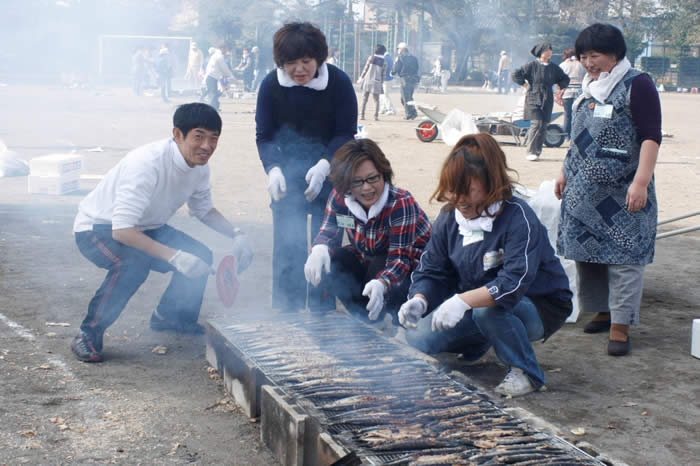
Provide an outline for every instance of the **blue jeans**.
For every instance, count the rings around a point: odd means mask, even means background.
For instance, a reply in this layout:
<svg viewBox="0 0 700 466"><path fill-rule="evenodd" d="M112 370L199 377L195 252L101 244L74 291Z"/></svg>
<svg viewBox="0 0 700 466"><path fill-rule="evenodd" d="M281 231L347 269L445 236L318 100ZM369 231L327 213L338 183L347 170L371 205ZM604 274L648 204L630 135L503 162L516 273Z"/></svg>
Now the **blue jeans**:
<svg viewBox="0 0 700 466"><path fill-rule="evenodd" d="M151 269L162 273L173 272L171 282L163 295L157 308L158 314L164 319L175 322L196 322L198 318L208 275L192 279L176 271L174 267L167 262L153 257L137 249L125 245L113 239L111 225L93 225L93 230L76 233L75 239L79 249L85 257L99 267L108 270L106 277L89 304L87 315L81 325L81 330L93 336L101 336L104 332L118 317L132 296L145 281ZM152 239L175 249L179 249L193 254L211 265L212 261L212 253L206 246L172 227L165 225L159 228L142 232Z"/></svg>
<svg viewBox="0 0 700 466"><path fill-rule="evenodd" d="M432 313L419 321L416 329L408 329L405 337L411 346L429 354L443 352L462 353L465 359L475 361L483 357L492 345L499 360L507 366L517 367L523 370L537 389L544 384L544 375L539 365L530 342L542 339L544 335L544 329L536 307L529 298L523 297L519 304L509 311L498 307L476 308L466 312L462 320L452 329L440 332L432 332Z"/></svg>

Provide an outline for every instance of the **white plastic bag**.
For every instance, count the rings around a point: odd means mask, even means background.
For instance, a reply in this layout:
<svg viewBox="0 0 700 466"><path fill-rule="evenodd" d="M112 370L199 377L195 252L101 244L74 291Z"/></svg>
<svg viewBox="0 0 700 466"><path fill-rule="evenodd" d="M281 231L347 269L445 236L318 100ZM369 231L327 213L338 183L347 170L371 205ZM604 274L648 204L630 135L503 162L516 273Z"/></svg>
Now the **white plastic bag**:
<svg viewBox="0 0 700 466"><path fill-rule="evenodd" d="M479 131L474 122L474 120L471 114L466 114L457 108L450 111L442 122L438 124L438 132L442 137L443 141L449 146L454 146L459 140L462 137L469 134L477 134Z"/></svg>
<svg viewBox="0 0 700 466"><path fill-rule="evenodd" d="M17 154L13 151L5 151L4 153L0 153L0 177L25 176L29 175L30 171L29 164L25 161L19 158Z"/></svg>
<svg viewBox="0 0 700 466"><path fill-rule="evenodd" d="M543 182L534 195L527 201L535 213L547 229L550 242L556 252L556 240L557 240L561 201L557 199L554 193L554 180ZM573 308L572 312L565 322L576 323L580 310L578 304L577 279L575 262L558 256L565 272L569 279L569 284L570 288L573 293Z"/></svg>

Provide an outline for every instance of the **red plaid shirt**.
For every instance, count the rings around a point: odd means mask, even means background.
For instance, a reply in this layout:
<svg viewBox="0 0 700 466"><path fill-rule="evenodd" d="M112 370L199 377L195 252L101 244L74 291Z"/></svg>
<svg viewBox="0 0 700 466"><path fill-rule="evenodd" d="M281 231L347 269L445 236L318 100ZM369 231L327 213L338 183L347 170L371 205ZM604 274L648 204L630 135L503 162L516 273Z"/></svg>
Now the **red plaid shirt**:
<svg viewBox="0 0 700 466"><path fill-rule="evenodd" d="M343 232L346 232L350 243L346 248L353 252L363 264L368 265L371 257L387 254L386 267L375 277L383 279L392 287L396 286L416 268L423 250L430 238L431 224L427 216L409 192L390 185L387 202L380 214L370 219L366 224L352 215L343 198L333 189L326 206L324 219L319 233L314 241L314 245L321 244L327 245L331 253L342 245ZM350 217L354 222L355 228L344 228L338 225L337 216Z"/></svg>

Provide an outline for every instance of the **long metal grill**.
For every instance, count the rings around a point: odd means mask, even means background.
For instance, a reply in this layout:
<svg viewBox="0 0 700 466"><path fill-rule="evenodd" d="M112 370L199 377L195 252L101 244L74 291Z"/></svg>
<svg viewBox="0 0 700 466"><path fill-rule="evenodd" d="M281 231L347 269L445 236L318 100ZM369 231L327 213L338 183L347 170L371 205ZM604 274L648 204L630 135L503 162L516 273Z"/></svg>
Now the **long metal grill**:
<svg viewBox="0 0 700 466"><path fill-rule="evenodd" d="M291 315L278 314L270 320L224 326L223 335L254 363L262 373L314 417L324 429L365 463L392 465L474 464L561 465L602 464L566 442L550 434L535 431L532 427L501 409L475 388L458 382L412 350L343 313L317 314L302 313Z"/></svg>

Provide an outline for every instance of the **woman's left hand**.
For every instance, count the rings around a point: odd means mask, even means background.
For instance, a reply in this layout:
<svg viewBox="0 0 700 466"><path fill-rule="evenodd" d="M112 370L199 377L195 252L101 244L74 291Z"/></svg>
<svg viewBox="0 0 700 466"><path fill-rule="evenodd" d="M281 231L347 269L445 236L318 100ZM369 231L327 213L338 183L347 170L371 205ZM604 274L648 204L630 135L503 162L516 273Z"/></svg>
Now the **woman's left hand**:
<svg viewBox="0 0 700 466"><path fill-rule="evenodd" d="M626 197L626 207L629 212L635 212L640 210L646 206L648 193L647 192L647 186L633 181L628 189Z"/></svg>

